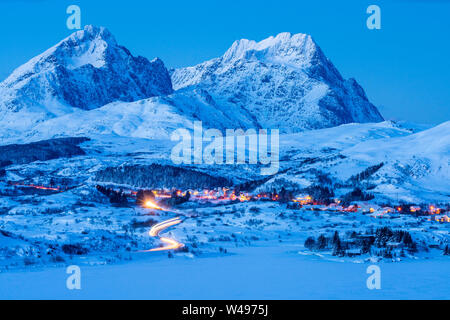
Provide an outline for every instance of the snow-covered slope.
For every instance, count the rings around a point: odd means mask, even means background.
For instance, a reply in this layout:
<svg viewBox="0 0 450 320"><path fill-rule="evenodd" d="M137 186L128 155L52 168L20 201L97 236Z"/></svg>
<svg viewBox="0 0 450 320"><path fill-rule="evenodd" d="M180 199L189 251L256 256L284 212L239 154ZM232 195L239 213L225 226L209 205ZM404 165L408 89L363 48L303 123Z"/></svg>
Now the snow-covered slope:
<svg viewBox="0 0 450 320"><path fill-rule="evenodd" d="M173 89L190 88L202 88L209 92L214 99L226 109L233 105L245 108L253 115L263 128L280 128L284 132L297 132L306 129L315 129L335 126L346 123L359 122L376 122L384 120L377 109L368 100L363 90L354 79L345 80L331 62L309 35L282 33L274 37L270 37L259 42L251 41L244 39L234 42L230 49L221 57L200 64L196 66L178 69L172 72Z"/></svg>
<svg viewBox="0 0 450 320"><path fill-rule="evenodd" d="M412 201L419 199L433 198L448 202L450 198L450 120L438 126L408 136L391 139L382 139L375 141L368 141L362 142L344 151L343 155L348 156L351 160L368 165L384 162L385 164L374 176L373 181L377 186L374 191L395 198L401 198ZM352 162L345 164L349 167Z"/></svg>
<svg viewBox="0 0 450 320"><path fill-rule="evenodd" d="M83 30L74 33L53 47L18 68L5 80L0 85L0 119L2 126L16 129L28 128L34 123L73 112L75 108L86 110L93 109L115 101L134 101L150 97L169 94L173 91L169 74L162 61L158 59L150 61L142 57L135 57L125 48L117 44L116 40L108 30L101 27L86 26Z"/></svg>
<svg viewBox="0 0 450 320"><path fill-rule="evenodd" d="M154 97L133 102L114 102L92 110L84 110L78 109L71 113L41 122L21 133L20 137L3 135L3 143L15 143L19 141L35 141L64 136L88 136L107 135L111 134L126 137L153 139L169 139L172 132L178 128L192 129L194 121L201 121L204 128L216 128L224 132L227 128L256 127L245 110L236 107L232 112L225 112L216 106L216 102L203 90L178 91L177 93L166 96Z"/></svg>
<svg viewBox="0 0 450 320"><path fill-rule="evenodd" d="M450 202L450 122L446 122L436 127L416 133L392 122L383 122L374 124L347 124L336 127L280 136L280 171L287 170L269 181L263 188L270 190L281 185L288 187L307 187L311 185L327 185L334 189L338 196L350 191L355 187L359 187L375 195L378 201L390 200L414 203L425 202ZM357 182L353 178L367 170L371 172Z"/></svg>

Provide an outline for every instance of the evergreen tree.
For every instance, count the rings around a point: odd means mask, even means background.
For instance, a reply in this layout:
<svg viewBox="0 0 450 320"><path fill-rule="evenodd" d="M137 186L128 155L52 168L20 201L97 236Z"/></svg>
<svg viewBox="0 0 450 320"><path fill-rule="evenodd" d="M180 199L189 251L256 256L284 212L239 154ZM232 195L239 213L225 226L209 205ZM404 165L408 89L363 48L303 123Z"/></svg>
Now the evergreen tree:
<svg viewBox="0 0 450 320"><path fill-rule="evenodd" d="M335 232L332 239L332 244L334 245L339 242L340 245L340 239L338 231L335 231Z"/></svg>
<svg viewBox="0 0 450 320"><path fill-rule="evenodd" d="M327 241L326 237L322 234L318 237L317 242L317 248L320 250L327 248Z"/></svg>
<svg viewBox="0 0 450 320"><path fill-rule="evenodd" d="M417 250L417 246L415 242L414 242L409 246L408 251L411 253L415 253L419 250Z"/></svg>
<svg viewBox="0 0 450 320"><path fill-rule="evenodd" d="M370 241L364 240L362 243L362 245L361 250L362 254L370 253L371 249L371 245Z"/></svg>
<svg viewBox="0 0 450 320"><path fill-rule="evenodd" d="M316 242L314 238L312 237L308 237L305 241L304 246L310 250L313 250L315 248L316 244Z"/></svg>
<svg viewBox="0 0 450 320"><path fill-rule="evenodd" d="M343 256L345 252L344 251L343 246L342 246L338 231L335 231L332 241L333 249L332 255L335 256Z"/></svg>
<svg viewBox="0 0 450 320"><path fill-rule="evenodd" d="M383 257L386 258L393 258L392 252L390 248L386 248L383 253Z"/></svg>
<svg viewBox="0 0 450 320"><path fill-rule="evenodd" d="M405 253L402 247L400 254L401 257L406 257Z"/></svg>

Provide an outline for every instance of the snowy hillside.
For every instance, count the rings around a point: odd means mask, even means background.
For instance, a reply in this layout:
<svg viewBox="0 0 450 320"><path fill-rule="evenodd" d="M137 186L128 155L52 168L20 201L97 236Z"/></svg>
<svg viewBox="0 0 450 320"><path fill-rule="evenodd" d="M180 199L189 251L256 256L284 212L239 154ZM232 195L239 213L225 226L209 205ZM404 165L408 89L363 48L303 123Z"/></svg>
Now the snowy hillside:
<svg viewBox="0 0 450 320"><path fill-rule="evenodd" d="M173 89L190 88L202 88L209 92L214 99L226 109L232 106L241 106L253 114L260 125L265 128L281 128L283 132L297 132L306 129L315 129L335 126L346 123L357 122L376 122L384 120L377 109L368 100L363 90L354 79L345 80L331 62L309 35L282 33L274 37L270 37L259 42L244 39L234 42L230 49L221 57L200 64L196 66L178 69L172 72Z"/></svg>
<svg viewBox="0 0 450 320"><path fill-rule="evenodd" d="M394 139L385 139L374 141L366 141L346 150L343 154L356 161L370 165L382 162L386 163L377 173L373 181L377 186L373 191L395 198L403 198L406 202L428 197L437 199L441 197L442 201L450 201L450 120L439 126L407 136Z"/></svg>
<svg viewBox="0 0 450 320"><path fill-rule="evenodd" d="M391 122L383 122L375 124L350 124L332 128L308 131L303 133L280 136L280 169L286 171L269 180L261 189L268 190L274 187L307 187L313 185L326 185L334 189L339 196L355 187L359 187L375 195L378 201L385 199L408 202L448 202L450 198L450 121L433 128L415 133ZM365 171L369 173L363 179L355 180L356 177Z"/></svg>
<svg viewBox="0 0 450 320"><path fill-rule="evenodd" d="M218 107L216 103L206 91L199 89L185 91L181 90L173 94L167 96L144 99L133 102L113 102L104 106L91 110L76 109L68 114L42 121L21 132L21 135L2 133L3 143L14 143L22 141L35 141L63 136L86 136L111 134L126 137L153 139L169 139L172 132L178 128L192 129L194 121L202 121L202 125L206 128L215 128L224 131L228 128L257 127L257 124L245 110L236 106L227 112Z"/></svg>
<svg viewBox="0 0 450 320"><path fill-rule="evenodd" d="M158 59L150 61L142 57L135 57L125 48L117 44L116 40L107 29L90 26L86 26L83 30L74 33L51 48L18 68L5 80L0 85L0 119L3 127L20 130L29 128L35 123L72 112L77 109L90 110L115 101L125 101L129 102L151 97L169 94L173 91L169 75L162 61Z"/></svg>

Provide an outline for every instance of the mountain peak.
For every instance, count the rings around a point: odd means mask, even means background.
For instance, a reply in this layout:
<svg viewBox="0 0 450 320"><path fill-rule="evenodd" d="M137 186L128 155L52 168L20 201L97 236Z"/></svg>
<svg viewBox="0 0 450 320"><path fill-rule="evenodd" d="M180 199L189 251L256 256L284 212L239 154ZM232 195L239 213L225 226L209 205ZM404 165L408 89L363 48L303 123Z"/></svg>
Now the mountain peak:
<svg viewBox="0 0 450 320"><path fill-rule="evenodd" d="M283 60L287 62L294 62L299 64L300 66L310 60L318 49L318 47L310 35L300 33L296 34L292 34L288 32L283 32L275 36L271 36L258 42L253 40L243 39L235 41L222 57L224 62L230 62L242 59L273 60Z"/></svg>
<svg viewBox="0 0 450 320"><path fill-rule="evenodd" d="M353 80L345 80L309 34L282 32L276 36L272 36L258 42L246 39L236 40L223 56L200 64L196 66L178 69L172 72L172 80L174 88L188 90L199 88L206 90L214 100L227 106L240 107L251 113L262 128L278 128L285 132L291 132L335 126L346 123L357 122L375 122L384 120L377 109L368 100L362 88Z"/></svg>
<svg viewBox="0 0 450 320"><path fill-rule="evenodd" d="M169 74L162 61L158 59L151 61L142 57L134 57L129 50L117 43L114 37L106 28L87 25L84 29L75 32L52 47L18 68L4 81L0 85L0 89L2 96L0 103L0 111L18 111L23 109L32 110L33 114L38 113L36 118L58 115L63 109L66 113L70 108L93 109L114 101L124 101L129 102L160 95L170 94L173 90Z"/></svg>
<svg viewBox="0 0 450 320"><path fill-rule="evenodd" d="M63 40L55 46L55 50L62 50L70 48L83 47L92 43L97 45L104 50L109 47L114 47L118 46L115 38L109 30L104 27L100 27L88 25L81 30L75 32Z"/></svg>
<svg viewBox="0 0 450 320"><path fill-rule="evenodd" d="M81 30L77 31L73 33L68 37L61 42L66 42L69 40L80 42L78 41L91 41L95 39L99 39L116 44L116 40L112 34L107 28L103 27L99 27L91 25L87 25Z"/></svg>

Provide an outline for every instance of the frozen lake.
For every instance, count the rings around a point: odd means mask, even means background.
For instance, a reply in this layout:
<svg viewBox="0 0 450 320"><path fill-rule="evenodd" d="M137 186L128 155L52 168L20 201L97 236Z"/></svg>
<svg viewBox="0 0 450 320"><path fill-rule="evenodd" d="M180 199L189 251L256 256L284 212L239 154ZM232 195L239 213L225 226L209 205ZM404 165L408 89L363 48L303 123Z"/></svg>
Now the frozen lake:
<svg viewBox="0 0 450 320"><path fill-rule="evenodd" d="M177 256L173 259L168 259L166 254L158 253L153 256L123 264L103 266L81 266L81 290L67 290L66 285L67 275L64 268L49 268L37 271L15 271L0 274L0 299L7 299L450 299L450 259L441 256L431 260L406 261L398 263L381 263L381 290L369 290L366 286L368 264L349 263L326 261L316 257L298 255L295 251L287 252L285 247L279 247L258 247L242 248L234 255L216 257L190 258Z"/></svg>

